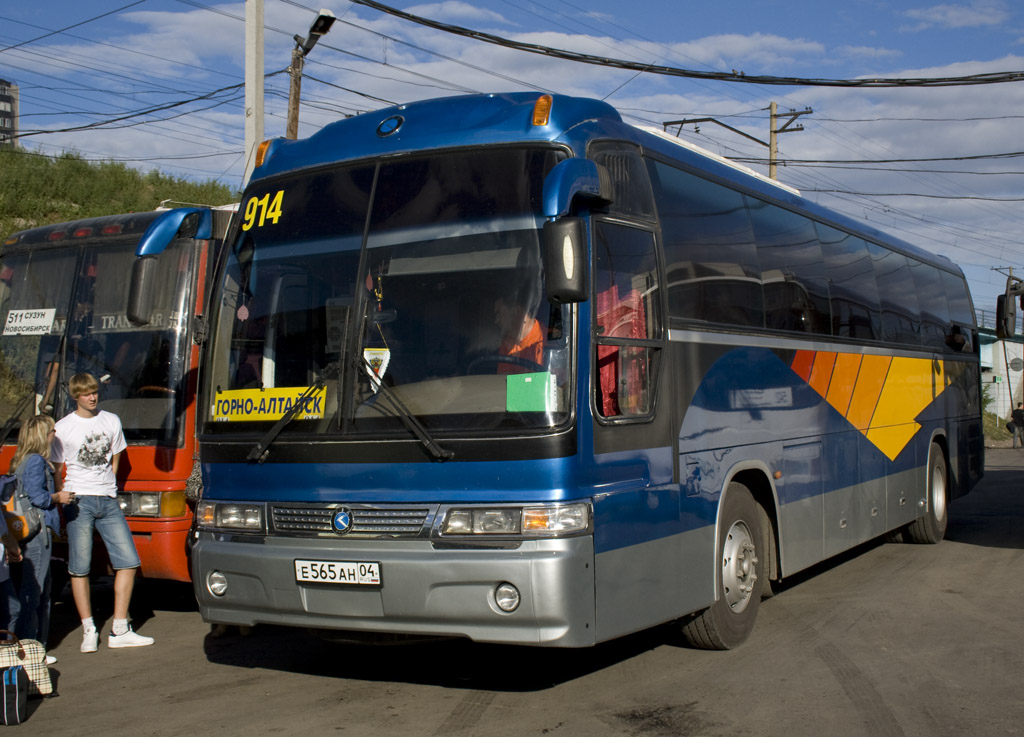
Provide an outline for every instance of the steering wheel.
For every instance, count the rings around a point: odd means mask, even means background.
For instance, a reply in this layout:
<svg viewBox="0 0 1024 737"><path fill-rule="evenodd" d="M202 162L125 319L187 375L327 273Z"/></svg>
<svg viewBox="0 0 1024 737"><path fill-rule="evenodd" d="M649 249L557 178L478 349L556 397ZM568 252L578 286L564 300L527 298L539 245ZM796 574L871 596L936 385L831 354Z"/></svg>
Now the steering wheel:
<svg viewBox="0 0 1024 737"><path fill-rule="evenodd" d="M167 396L173 396L177 393L175 389L157 385L147 385L138 388L135 393L140 394L146 393L155 394L161 394Z"/></svg>
<svg viewBox="0 0 1024 737"><path fill-rule="evenodd" d="M509 364L524 368L531 372L545 372L545 367L531 360L516 356L496 354L485 354L477 357L471 360L466 370L466 374L483 373L478 370L480 366L488 365Z"/></svg>

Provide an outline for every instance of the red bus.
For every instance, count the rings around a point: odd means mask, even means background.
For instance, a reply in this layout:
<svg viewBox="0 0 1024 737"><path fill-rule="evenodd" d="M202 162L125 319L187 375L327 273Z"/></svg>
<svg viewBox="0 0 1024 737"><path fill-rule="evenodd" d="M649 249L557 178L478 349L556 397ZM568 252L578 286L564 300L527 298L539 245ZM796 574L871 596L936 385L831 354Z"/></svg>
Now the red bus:
<svg viewBox="0 0 1024 737"><path fill-rule="evenodd" d="M101 408L119 415L128 445L118 475L119 496L142 562L141 574L152 579L190 580L186 545L200 485L195 434L196 395L199 346L203 333L206 285L234 208L190 207L86 219L20 231L6 239L0 252L0 323L0 470L6 471L13 454L21 421L37 413L48 413L58 419L75 408L65 389L68 378L79 371L89 371L101 382ZM152 256L135 266L152 270L154 287L143 295L128 295L131 275L140 247ZM129 297L149 310L150 320L142 326L128 319Z"/></svg>

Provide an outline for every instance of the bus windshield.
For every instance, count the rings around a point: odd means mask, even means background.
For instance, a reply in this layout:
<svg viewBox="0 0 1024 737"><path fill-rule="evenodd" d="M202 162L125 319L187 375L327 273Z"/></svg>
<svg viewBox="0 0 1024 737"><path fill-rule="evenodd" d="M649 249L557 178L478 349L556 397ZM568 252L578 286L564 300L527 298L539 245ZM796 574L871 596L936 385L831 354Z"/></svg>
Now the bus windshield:
<svg viewBox="0 0 1024 737"><path fill-rule="evenodd" d="M60 390L74 373L89 372L100 382L101 407L119 414L128 443L180 440L178 396L183 393L184 363L177 344L185 338L192 279L192 252L184 239L171 245L162 259L154 297L153 321L139 329L124 317L128 286L136 241L123 240L117 244L78 242L72 247L42 245L32 249L12 249L5 252L0 267L0 314L5 328L0 339L0 417L11 426L37 412L49 412L59 418L74 407Z"/></svg>
<svg viewBox="0 0 1024 737"><path fill-rule="evenodd" d="M282 431L284 435L310 433L353 436L406 434L409 415L431 431L470 433L551 429L569 417L570 310L544 299L539 237L543 177L562 158L560 151L512 148L470 152L461 151L343 166L255 183L243 200L243 217L227 262L207 384L211 389L206 430L216 433L259 432L281 419L302 395L303 407Z"/></svg>

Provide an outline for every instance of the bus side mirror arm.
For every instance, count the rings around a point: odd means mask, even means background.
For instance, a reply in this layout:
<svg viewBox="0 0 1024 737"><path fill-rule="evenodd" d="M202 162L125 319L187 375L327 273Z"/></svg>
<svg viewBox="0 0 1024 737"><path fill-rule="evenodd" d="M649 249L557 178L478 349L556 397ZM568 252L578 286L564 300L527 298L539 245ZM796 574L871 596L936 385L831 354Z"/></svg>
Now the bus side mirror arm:
<svg viewBox="0 0 1024 737"><path fill-rule="evenodd" d="M146 325L150 322L153 305L153 296L156 284L157 257L177 238L209 239L212 235L213 215L208 207L188 207L169 210L161 215L150 224L136 247L136 260L132 267L131 279L125 315L134 326Z"/></svg>
<svg viewBox="0 0 1024 737"><path fill-rule="evenodd" d="M547 298L551 303L572 303L586 301L589 293L586 234L582 219L568 215L576 199L584 200L590 207L602 207L612 202L612 181L609 171L603 166L587 158L569 158L557 164L545 178L542 195L543 213L548 219L542 230L543 253Z"/></svg>

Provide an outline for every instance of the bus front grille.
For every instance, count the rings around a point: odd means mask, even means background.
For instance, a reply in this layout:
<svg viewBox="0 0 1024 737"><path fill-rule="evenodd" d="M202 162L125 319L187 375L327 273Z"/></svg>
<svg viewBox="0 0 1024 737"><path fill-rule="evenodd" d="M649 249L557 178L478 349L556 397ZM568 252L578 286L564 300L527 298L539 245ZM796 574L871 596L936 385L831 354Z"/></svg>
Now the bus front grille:
<svg viewBox="0 0 1024 737"><path fill-rule="evenodd" d="M278 504L271 507L272 532L282 536L337 535L368 537L418 537L429 532L428 522L432 517L432 508L426 507L385 506L366 506L331 504L308 505ZM341 534L333 528L333 520L336 513L343 508L350 512L352 523L347 532Z"/></svg>

